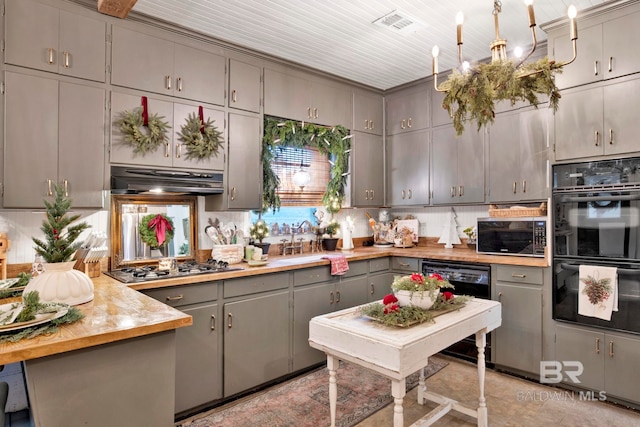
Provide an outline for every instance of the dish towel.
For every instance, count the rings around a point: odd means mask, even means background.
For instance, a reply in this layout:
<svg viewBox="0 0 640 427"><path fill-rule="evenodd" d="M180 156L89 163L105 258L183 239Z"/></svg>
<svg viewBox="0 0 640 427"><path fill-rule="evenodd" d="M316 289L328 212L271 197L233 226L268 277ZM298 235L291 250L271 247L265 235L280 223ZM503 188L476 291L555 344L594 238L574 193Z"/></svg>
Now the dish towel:
<svg viewBox="0 0 640 427"><path fill-rule="evenodd" d="M618 311L618 291L617 268L613 267L608 267L588 265L579 265L579 272L578 314L583 316L594 317L610 321L613 311Z"/></svg>
<svg viewBox="0 0 640 427"><path fill-rule="evenodd" d="M330 260L331 264L331 275L342 275L349 270L348 263L344 255L328 255L321 258Z"/></svg>

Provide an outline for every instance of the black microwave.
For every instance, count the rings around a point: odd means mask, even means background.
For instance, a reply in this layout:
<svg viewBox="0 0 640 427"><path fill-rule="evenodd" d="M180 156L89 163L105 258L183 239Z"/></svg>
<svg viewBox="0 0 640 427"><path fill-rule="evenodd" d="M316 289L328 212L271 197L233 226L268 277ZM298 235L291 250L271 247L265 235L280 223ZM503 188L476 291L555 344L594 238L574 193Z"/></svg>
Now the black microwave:
<svg viewBox="0 0 640 427"><path fill-rule="evenodd" d="M477 218L477 253L540 257L544 257L547 240L547 217L516 217L512 218L492 217L490 218Z"/></svg>

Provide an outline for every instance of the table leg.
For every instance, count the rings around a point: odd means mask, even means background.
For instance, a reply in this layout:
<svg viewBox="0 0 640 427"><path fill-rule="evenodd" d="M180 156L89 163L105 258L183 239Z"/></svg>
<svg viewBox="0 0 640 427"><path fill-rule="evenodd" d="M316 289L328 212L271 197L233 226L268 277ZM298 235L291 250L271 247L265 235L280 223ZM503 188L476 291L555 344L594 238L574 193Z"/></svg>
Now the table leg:
<svg viewBox="0 0 640 427"><path fill-rule="evenodd" d="M486 331L484 329L475 333L476 341L476 345L478 349L478 358L477 362L479 386L479 406L477 412L477 423L478 427L486 427L488 424L488 415L484 393L485 373L485 357L486 335Z"/></svg>
<svg viewBox="0 0 640 427"><path fill-rule="evenodd" d="M337 392L336 371L338 366L339 360L333 356L327 354L327 367L329 371L329 385L330 413L331 427L335 427L337 398Z"/></svg>
<svg viewBox="0 0 640 427"><path fill-rule="evenodd" d="M393 427L403 427L404 424L403 419L403 399L406 393L406 381L407 380L403 379L398 381L392 379L392 395L394 398L394 408Z"/></svg>
<svg viewBox="0 0 640 427"><path fill-rule="evenodd" d="M420 371L418 388L417 391L417 403L420 405L424 405L426 398L426 390L427 392L426 384L425 371L425 367L423 367ZM427 366L428 364L428 358L427 360Z"/></svg>

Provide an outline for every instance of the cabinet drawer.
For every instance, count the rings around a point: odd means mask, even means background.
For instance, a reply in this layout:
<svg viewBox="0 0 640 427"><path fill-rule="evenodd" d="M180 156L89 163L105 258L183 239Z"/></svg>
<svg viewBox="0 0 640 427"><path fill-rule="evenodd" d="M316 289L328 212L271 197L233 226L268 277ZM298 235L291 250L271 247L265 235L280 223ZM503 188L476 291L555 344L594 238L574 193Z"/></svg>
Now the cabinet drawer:
<svg viewBox="0 0 640 427"><path fill-rule="evenodd" d="M218 282L206 282L197 284L177 286L159 289L145 290L140 292L163 303L170 306L175 307L198 303L208 301L212 301L217 299L217 288Z"/></svg>
<svg viewBox="0 0 640 427"><path fill-rule="evenodd" d="M408 271L413 272L419 272L419 259L415 258L401 257L392 257L392 270Z"/></svg>
<svg viewBox="0 0 640 427"><path fill-rule="evenodd" d="M301 270L294 271L293 276L293 285L298 286L321 282L327 282L340 276L331 276L330 271L330 266L323 266L321 267L317 267Z"/></svg>
<svg viewBox="0 0 640 427"><path fill-rule="evenodd" d="M543 284L543 268L510 266L496 266L496 276L498 281L499 281L534 284L541 285Z"/></svg>
<svg viewBox="0 0 640 427"><path fill-rule="evenodd" d="M289 283L289 273L276 273L278 274L259 275L236 279L224 280L224 297L228 298L237 296L270 291L288 287Z"/></svg>
<svg viewBox="0 0 640 427"><path fill-rule="evenodd" d="M354 276L367 274L368 270L367 261L357 261L348 263L349 269L342 277L345 278Z"/></svg>
<svg viewBox="0 0 640 427"><path fill-rule="evenodd" d="M389 257L386 257L382 258L369 260L369 272L376 272L389 270L390 266L390 261Z"/></svg>

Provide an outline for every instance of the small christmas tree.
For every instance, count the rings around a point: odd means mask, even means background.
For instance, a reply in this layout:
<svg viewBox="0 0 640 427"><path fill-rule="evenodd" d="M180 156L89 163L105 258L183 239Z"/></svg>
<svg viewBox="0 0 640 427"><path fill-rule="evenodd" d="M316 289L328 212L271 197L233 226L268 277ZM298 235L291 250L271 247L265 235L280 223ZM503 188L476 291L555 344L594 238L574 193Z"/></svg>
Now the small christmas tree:
<svg viewBox="0 0 640 427"><path fill-rule="evenodd" d="M33 238L36 247L34 248L37 254L42 256L47 263L57 263L69 261L80 246L81 242L74 243L81 233L91 226L84 222L71 226L69 225L79 219L81 215L67 215L71 207L71 199L65 197L65 190L60 186L54 183L54 199L53 204L44 199L47 219L43 221L41 228L46 237L46 242L36 238Z"/></svg>

